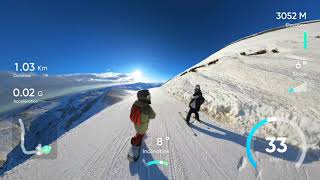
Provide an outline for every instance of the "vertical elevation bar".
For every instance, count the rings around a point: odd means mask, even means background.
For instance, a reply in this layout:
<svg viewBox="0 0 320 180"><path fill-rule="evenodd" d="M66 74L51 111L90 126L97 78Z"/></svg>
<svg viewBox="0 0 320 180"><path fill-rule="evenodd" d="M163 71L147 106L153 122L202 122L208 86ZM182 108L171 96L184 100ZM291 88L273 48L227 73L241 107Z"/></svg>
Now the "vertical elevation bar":
<svg viewBox="0 0 320 180"><path fill-rule="evenodd" d="M308 42L308 33L306 32L304 32L304 49L307 49L308 47L307 40Z"/></svg>

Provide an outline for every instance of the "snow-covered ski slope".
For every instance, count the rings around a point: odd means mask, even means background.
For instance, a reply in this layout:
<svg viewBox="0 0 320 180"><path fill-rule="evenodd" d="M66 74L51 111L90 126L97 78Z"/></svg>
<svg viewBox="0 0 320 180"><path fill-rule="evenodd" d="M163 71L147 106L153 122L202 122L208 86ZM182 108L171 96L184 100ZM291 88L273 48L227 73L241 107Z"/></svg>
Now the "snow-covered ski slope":
<svg viewBox="0 0 320 180"><path fill-rule="evenodd" d="M196 84L200 84L206 101L202 108L209 116L241 133L248 133L253 125L262 119L274 116L282 118L293 122L302 128L307 138L308 146L313 149L319 148L320 140L320 28L320 21L315 21L293 27L271 30L234 43L222 49L176 77L164 85L168 92L172 94L179 99L188 102L193 89ZM293 129L285 125L276 128L269 125L260 130L257 135L261 137L272 134L279 136L285 136L291 144L301 146L301 139ZM304 33L307 33L307 49L304 48ZM306 92L291 92L296 87L299 90Z"/></svg>
<svg viewBox="0 0 320 180"><path fill-rule="evenodd" d="M130 164L126 157L129 146L129 139L135 133L128 117L130 108L136 97L133 96L106 109L67 133L58 140L58 157L54 160L41 160L32 158L8 172L1 179L28 179L32 180L39 179L116 179L120 180L129 179L209 179L300 179L316 179L320 175L318 170L320 167L319 162L310 162L297 169L292 161L270 162L271 156L261 153L256 153L259 165L259 171L254 170L245 158L245 149L244 145L246 137L233 132L227 129L219 128L205 116L201 114L204 124L195 123L192 126L197 134L196 138L190 129L181 118L178 112L182 112L186 110L185 104L168 95L161 87L151 91L152 97L152 105L157 114L156 118L152 120L143 149L150 151L157 151L161 149L163 153L141 154L141 159L134 163ZM154 166L147 167L146 163L152 160L165 160L169 162L169 166ZM169 137L169 141L165 141L161 147L156 144L159 137Z"/></svg>
<svg viewBox="0 0 320 180"><path fill-rule="evenodd" d="M308 155L303 165L299 168L295 168L295 162L299 154L294 147L288 145L288 154L282 160L276 159L278 155L264 153L268 143L261 139L253 140L254 157L258 164L258 170L253 169L247 159L245 150L246 132L259 120L270 115L284 117L297 123L304 130L309 146L315 149L319 138L319 75L320 39L315 37L319 35L320 23L313 23L291 28L282 29L264 34L240 41L225 48L193 67L206 66L178 76L160 88L151 90L152 104L157 116L150 124L143 150L154 153L144 153L138 162L130 164L126 157L129 146L130 137L135 133L129 118L129 112L132 104L137 97L133 96L107 108L65 134L57 140L58 146L58 157L54 160L40 160L33 157L6 173L1 179L100 179L179 179L183 180L214 179L237 179L241 180L252 179L274 180L279 179L315 180L320 178L320 169L319 157L313 154ZM185 114L186 104L195 84L200 84L207 101L199 117L205 122L190 125L197 135L196 137L182 119L179 113ZM309 90L305 93L288 94L289 83L297 84L307 82ZM299 144L299 138L294 138L289 128L280 126L276 133L286 135L292 144ZM292 76L297 61L309 61L300 70L307 73L307 77L296 77ZM169 166L154 166L147 167L146 163L152 160L165 160L169 162ZM308 50L303 49L303 35L304 31L309 32ZM170 137L168 141L164 140L162 147L157 145L157 138ZM269 129L263 129L255 134L262 136L273 129L270 125ZM247 55L263 50L267 53L256 53L259 55ZM246 55L240 55L244 51Z"/></svg>

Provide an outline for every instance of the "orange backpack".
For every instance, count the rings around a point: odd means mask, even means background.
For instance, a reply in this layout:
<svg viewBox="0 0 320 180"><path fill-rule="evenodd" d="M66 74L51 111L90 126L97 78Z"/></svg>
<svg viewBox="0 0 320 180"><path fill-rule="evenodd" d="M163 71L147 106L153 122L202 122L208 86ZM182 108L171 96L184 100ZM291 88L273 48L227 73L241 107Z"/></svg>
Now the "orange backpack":
<svg viewBox="0 0 320 180"><path fill-rule="evenodd" d="M141 111L139 107L135 105L133 105L131 109L130 118L132 122L136 125L140 126L141 124Z"/></svg>

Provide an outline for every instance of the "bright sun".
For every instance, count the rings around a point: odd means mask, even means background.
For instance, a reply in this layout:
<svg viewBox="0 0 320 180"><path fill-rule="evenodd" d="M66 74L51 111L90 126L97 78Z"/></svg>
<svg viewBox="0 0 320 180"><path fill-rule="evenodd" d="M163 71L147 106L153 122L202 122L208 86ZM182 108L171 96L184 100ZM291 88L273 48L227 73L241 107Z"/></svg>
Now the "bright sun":
<svg viewBox="0 0 320 180"><path fill-rule="evenodd" d="M133 77L135 81L141 81L142 79L142 72L140 70L136 70L132 73L132 77Z"/></svg>

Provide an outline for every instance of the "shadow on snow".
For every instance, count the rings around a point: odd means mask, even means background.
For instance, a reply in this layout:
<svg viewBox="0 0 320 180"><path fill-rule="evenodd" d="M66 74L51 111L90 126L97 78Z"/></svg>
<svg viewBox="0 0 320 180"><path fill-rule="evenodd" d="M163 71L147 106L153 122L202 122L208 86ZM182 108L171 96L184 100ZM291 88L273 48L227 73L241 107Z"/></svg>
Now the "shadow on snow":
<svg viewBox="0 0 320 180"><path fill-rule="evenodd" d="M149 151L148 150L147 144L143 143L142 148L140 153L140 157L138 161L130 163L129 166L129 170L131 175L133 176L137 174L138 175L140 180L152 179L157 180L168 180L168 179L162 172L157 165L146 166L147 162L152 161L154 160L151 154L147 153L144 153L143 155L143 150Z"/></svg>
<svg viewBox="0 0 320 180"><path fill-rule="evenodd" d="M269 143L269 142L264 139L260 138L254 137L251 143L251 147L252 151L254 151L266 154L270 156L288 161L296 162L299 160L301 153L302 153L300 149L296 147L289 144L285 144L287 145L287 149L286 153L280 153L276 151L273 153L267 153L265 149L270 148ZM212 128L219 131L221 133L214 132L207 129L202 128L193 124L190 125L190 127L200 132L212 137L227 140L240 145L244 147L246 147L246 141L247 137L243 135L237 134L227 130L203 121L202 125L203 124L210 128ZM314 161L318 161L319 159L310 152L308 152L303 162L304 163L310 163ZM281 144L277 140L274 144L278 147L282 147L278 145Z"/></svg>

